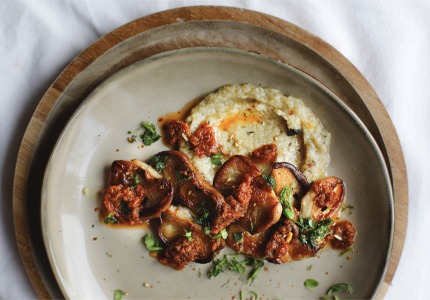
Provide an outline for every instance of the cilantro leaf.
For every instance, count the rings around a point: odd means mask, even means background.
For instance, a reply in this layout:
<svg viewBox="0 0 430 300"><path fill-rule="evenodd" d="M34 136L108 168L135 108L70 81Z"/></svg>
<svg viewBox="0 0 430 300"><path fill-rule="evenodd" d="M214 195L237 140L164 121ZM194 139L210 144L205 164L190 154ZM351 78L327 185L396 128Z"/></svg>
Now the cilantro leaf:
<svg viewBox="0 0 430 300"><path fill-rule="evenodd" d="M220 166L223 164L222 161L222 157L220 153L218 151L218 153L211 155L210 158L211 163L215 165Z"/></svg>
<svg viewBox="0 0 430 300"><path fill-rule="evenodd" d="M150 165L155 168L158 173L162 172L166 166L166 164L164 161L163 157L162 157L159 155L154 155L150 160Z"/></svg>
<svg viewBox="0 0 430 300"><path fill-rule="evenodd" d="M109 213L105 218L103 221L105 224L117 224L118 222L118 220L114 217L112 213Z"/></svg>
<svg viewBox="0 0 430 300"><path fill-rule="evenodd" d="M162 136L157 133L155 125L150 123L146 121L145 121L141 123L141 125L144 129L146 131L140 136L144 145L148 146L159 140L161 137Z"/></svg>
<svg viewBox="0 0 430 300"><path fill-rule="evenodd" d="M276 183L275 178L271 175L261 174L263 175L261 175L263 179L267 182L272 189L275 188Z"/></svg>
<svg viewBox="0 0 430 300"><path fill-rule="evenodd" d="M150 233L149 233L145 235L143 239L145 245L148 250L152 252L158 252L163 250L163 248L161 245L161 244L160 240L155 237Z"/></svg>
<svg viewBox="0 0 430 300"><path fill-rule="evenodd" d="M320 283L316 280L314 279L306 279L304 282L304 286L309 289L312 288L314 288L318 286L319 284Z"/></svg>

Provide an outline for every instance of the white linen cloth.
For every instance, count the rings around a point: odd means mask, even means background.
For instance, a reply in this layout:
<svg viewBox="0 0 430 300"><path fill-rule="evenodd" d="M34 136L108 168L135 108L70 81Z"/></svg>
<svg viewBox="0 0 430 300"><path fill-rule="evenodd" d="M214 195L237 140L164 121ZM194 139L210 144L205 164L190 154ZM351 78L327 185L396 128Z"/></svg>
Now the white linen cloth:
<svg viewBox="0 0 430 300"><path fill-rule="evenodd" d="M401 141L407 165L409 185L409 220L404 250L392 285L384 299L428 299L428 281L430 277L430 261L426 255L430 248L428 209L430 190L430 87L430 1L384 0L369 1L353 0L307 0L251 1L241 0L215 1L151 1L139 0L85 1L23 0L12 1L0 0L0 138L1 201L0 228L0 299L28 299L37 297L30 283L17 250L12 213L12 192L14 169L20 142L31 116L44 92L71 59L77 55L97 39L124 24L151 13L176 7L196 5L217 5L241 7L270 14L290 22L321 38L336 48L359 69L374 88L392 119Z"/></svg>

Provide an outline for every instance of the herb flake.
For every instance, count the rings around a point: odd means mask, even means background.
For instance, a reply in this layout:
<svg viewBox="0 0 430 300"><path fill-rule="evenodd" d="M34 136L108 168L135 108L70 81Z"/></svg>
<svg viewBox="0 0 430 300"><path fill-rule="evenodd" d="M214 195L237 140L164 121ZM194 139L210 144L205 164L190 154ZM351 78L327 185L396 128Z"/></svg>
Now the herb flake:
<svg viewBox="0 0 430 300"><path fill-rule="evenodd" d="M161 137L162 136L157 133L155 125L150 123L146 121L142 121L141 125L145 131L144 132L140 137L141 137L142 141L145 146L148 146L154 143L160 139Z"/></svg>
<svg viewBox="0 0 430 300"><path fill-rule="evenodd" d="M326 294L329 295L336 293L343 292L343 293L347 293L351 294L353 291L352 287L349 284L345 283L339 283L333 285L328 289Z"/></svg>
<svg viewBox="0 0 430 300"><path fill-rule="evenodd" d="M105 224L117 224L118 222L118 220L114 217L112 213L109 213L105 218L103 221Z"/></svg>
<svg viewBox="0 0 430 300"><path fill-rule="evenodd" d="M317 280L309 278L304 281L304 286L309 289L311 289L316 287L320 284L319 283Z"/></svg>
<svg viewBox="0 0 430 300"><path fill-rule="evenodd" d="M218 153L211 155L210 158L211 163L215 165L220 166L223 164L222 161L222 157L220 153L218 151Z"/></svg>
<svg viewBox="0 0 430 300"><path fill-rule="evenodd" d="M114 295L113 299L116 300L122 300L123 292L121 289L117 289L114 291Z"/></svg>
<svg viewBox="0 0 430 300"><path fill-rule="evenodd" d="M263 179L267 182L272 189L275 188L276 183L275 178L271 175L263 174L261 175Z"/></svg>
<svg viewBox="0 0 430 300"><path fill-rule="evenodd" d="M163 250L163 248L161 245L161 244L160 240L155 237L150 233L149 233L144 236L143 241L147 249L151 252L159 252Z"/></svg>

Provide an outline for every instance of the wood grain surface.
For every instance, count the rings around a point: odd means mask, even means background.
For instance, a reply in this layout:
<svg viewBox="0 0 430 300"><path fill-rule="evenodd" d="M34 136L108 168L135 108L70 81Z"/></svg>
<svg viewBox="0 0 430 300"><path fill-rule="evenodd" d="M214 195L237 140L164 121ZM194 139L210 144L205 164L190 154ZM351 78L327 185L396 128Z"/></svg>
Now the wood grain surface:
<svg viewBox="0 0 430 300"><path fill-rule="evenodd" d="M203 6L179 8L150 15L131 22L102 37L76 57L64 70L47 90L33 115L23 138L18 157L15 174L13 204L16 235L21 256L30 279L39 298L63 298L56 282L45 251L40 224L40 198L43 174L50 154L58 137L70 116L90 92L107 77L121 69L137 61L155 54L181 48L201 46L219 46L235 48L259 53L272 58L280 60L299 69L315 78L329 88L353 110L367 127L379 145L390 171L394 195L395 224L393 245L387 271L376 298L382 298L389 286L395 273L402 251L406 231L408 207L408 190L405 164L400 144L394 127L384 107L371 86L355 67L335 49L322 40L286 21L257 12L235 8Z"/></svg>

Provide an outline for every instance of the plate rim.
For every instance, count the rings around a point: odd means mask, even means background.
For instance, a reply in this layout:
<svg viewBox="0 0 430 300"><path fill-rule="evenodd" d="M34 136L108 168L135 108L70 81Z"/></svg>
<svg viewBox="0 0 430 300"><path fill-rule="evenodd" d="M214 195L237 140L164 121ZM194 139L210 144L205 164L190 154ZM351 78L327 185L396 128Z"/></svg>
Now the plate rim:
<svg viewBox="0 0 430 300"><path fill-rule="evenodd" d="M50 240L47 231L47 226L44 222L44 217L48 215L48 196L46 190L47 181L52 168L52 165L56 152L68 130L76 121L79 116L85 109L94 96L101 90L119 78L136 69L144 68L146 64L174 56L178 55L209 52L214 53L224 53L247 56L265 61L277 66L281 66L316 86L325 93L329 95L328 97L350 117L370 144L375 154L382 169L388 197L388 202L389 212L388 216L389 230L389 237L388 246L386 250L384 264L380 275L372 293L372 298L375 297L380 289L388 268L393 244L394 230L394 197L390 173L382 152L375 139L362 121L353 110L348 107L342 100L327 87L316 79L308 74L288 64L265 56L260 54L238 49L223 47L191 47L167 51L153 55L138 61L114 73L104 80L92 90L88 96L84 98L67 122L56 142L51 153L45 170L42 187L41 200L41 214L42 218L41 223L43 239L52 270L59 286L63 294L68 297L66 286L56 266L58 262L54 260L54 254L49 250Z"/></svg>

